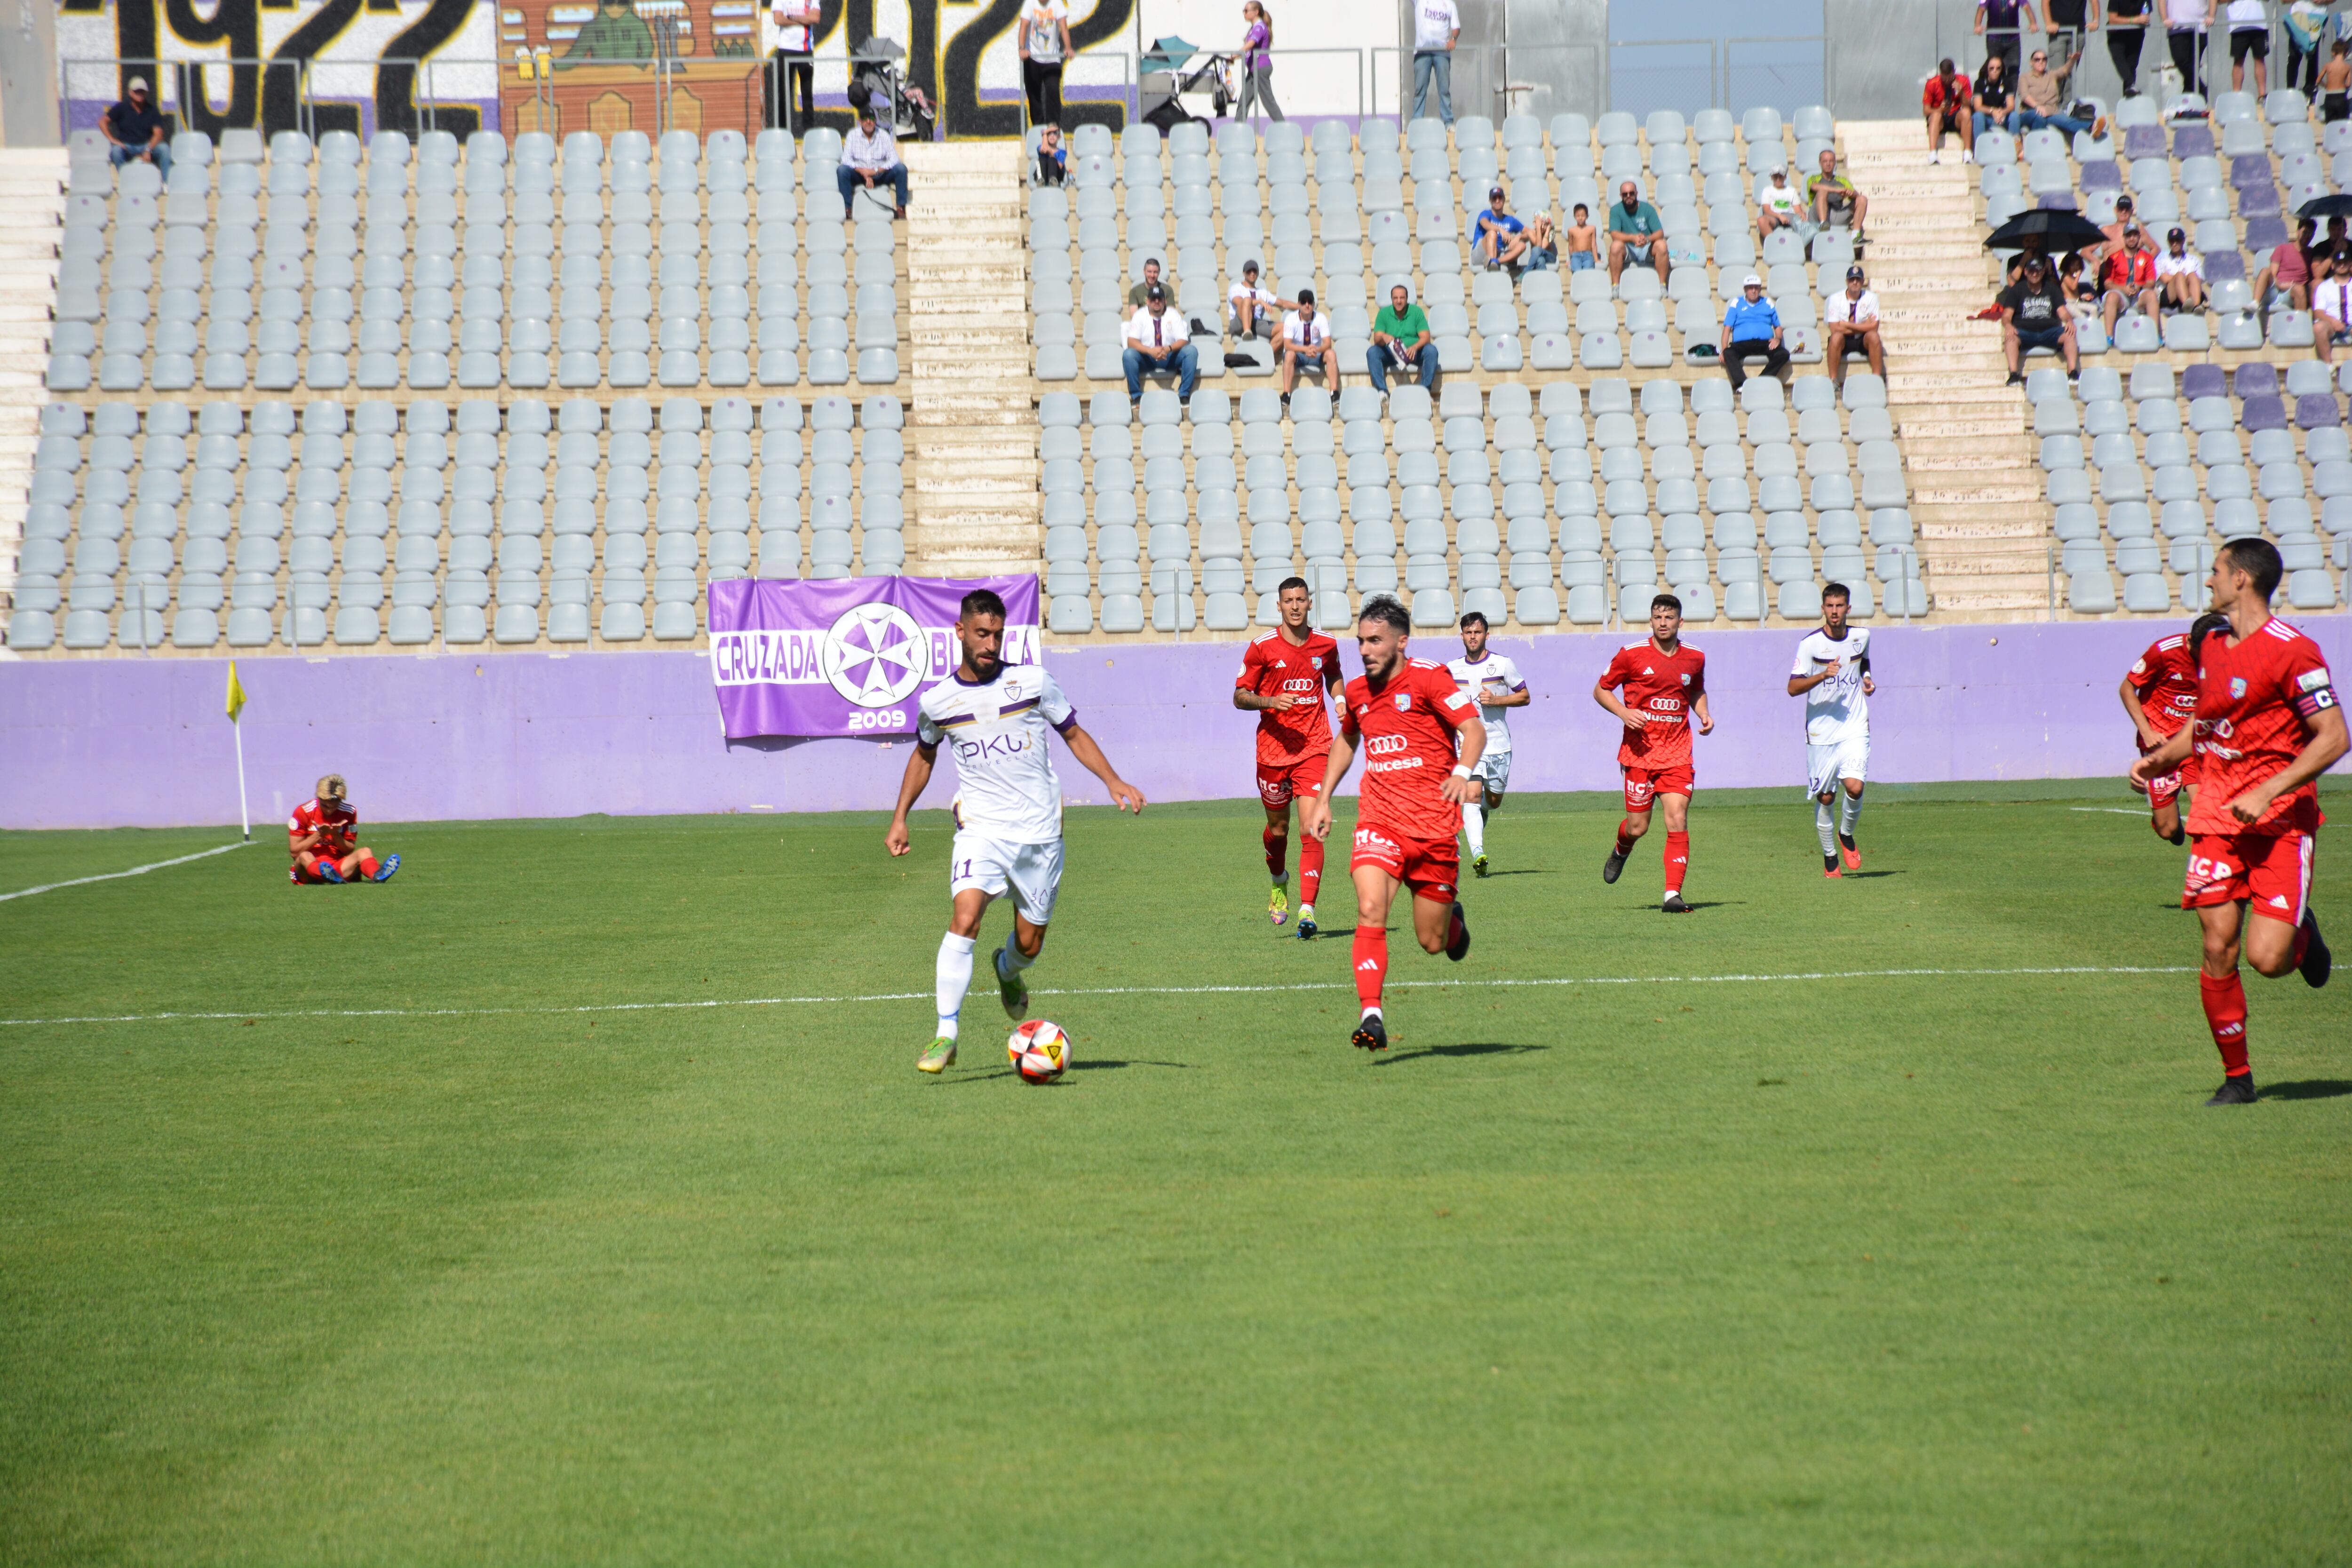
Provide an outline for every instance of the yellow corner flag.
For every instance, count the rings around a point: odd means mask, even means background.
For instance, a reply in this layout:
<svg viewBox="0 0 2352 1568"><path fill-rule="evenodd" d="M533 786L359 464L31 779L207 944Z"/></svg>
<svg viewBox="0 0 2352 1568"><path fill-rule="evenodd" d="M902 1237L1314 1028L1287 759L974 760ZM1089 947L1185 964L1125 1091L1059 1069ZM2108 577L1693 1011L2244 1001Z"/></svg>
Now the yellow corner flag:
<svg viewBox="0 0 2352 1568"><path fill-rule="evenodd" d="M228 665L226 701L226 713L233 723L236 722L247 700L246 693L238 679L235 660L231 659Z"/></svg>

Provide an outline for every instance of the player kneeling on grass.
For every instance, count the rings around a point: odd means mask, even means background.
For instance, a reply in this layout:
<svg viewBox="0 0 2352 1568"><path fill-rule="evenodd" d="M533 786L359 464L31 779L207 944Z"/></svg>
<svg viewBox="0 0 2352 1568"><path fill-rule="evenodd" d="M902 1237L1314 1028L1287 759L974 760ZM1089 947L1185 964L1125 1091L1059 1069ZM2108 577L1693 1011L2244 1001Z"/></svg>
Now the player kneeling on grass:
<svg viewBox="0 0 2352 1568"><path fill-rule="evenodd" d="M1039 956L1055 900L1063 862L1062 794L1048 748L1048 731L1058 731L1080 763L1103 781L1121 810L1142 811L1144 796L1120 778L1077 719L1059 683L1040 665L1007 666L1002 660L1005 605L995 593L982 588L963 595L955 629L962 654L958 668L920 698L917 747L908 764L885 846L894 858L910 852L908 816L929 780L941 742L952 743L959 784L953 807L957 829L950 854L951 915L936 963L937 1032L918 1063L919 1070L938 1074L955 1062L960 1009L971 981L976 938L988 904L1010 889L1016 903L1013 940L993 953L992 965L1005 1012L1018 1022L1029 1002L1023 973Z"/></svg>
<svg viewBox="0 0 2352 1568"><path fill-rule="evenodd" d="M1615 884L1634 843L1649 830L1654 800L1664 802L1665 819L1664 913L1691 911L1681 894L1690 860L1686 813L1695 781L1690 719L1696 715L1698 734L1711 733L1712 721L1705 686L1705 656L1679 640L1682 603L1674 594L1659 594L1651 605L1651 637L1622 647L1592 690L1596 702L1622 721L1624 728L1619 753L1626 812L1601 871L1604 883Z"/></svg>
<svg viewBox="0 0 2352 1568"><path fill-rule="evenodd" d="M1321 790L1300 805L1301 829L1319 841L1331 830L1331 796L1361 747L1367 759L1350 866L1359 907L1351 952L1362 1016L1350 1043L1372 1051L1388 1046L1382 1010L1382 986L1388 962L1386 923L1398 885L1412 890L1412 929L1424 950L1457 962L1467 953L1471 938L1457 891L1459 806L1478 797L1482 787L1474 776L1486 737L1474 698L1458 689L1444 666L1406 657L1411 618L1397 599L1382 595L1365 600L1356 629L1365 673L1344 687L1340 733L1331 748Z"/></svg>
<svg viewBox="0 0 2352 1568"><path fill-rule="evenodd" d="M1474 610L1464 616L1459 625L1465 656L1445 666L1458 688L1477 700L1486 743L1472 776L1482 785L1482 796L1464 803L1461 812L1463 830L1470 848L1474 873L1482 879L1490 873L1484 836L1487 816L1502 807L1508 781L1513 751L1507 710L1528 705L1532 697L1514 660L1487 649L1488 622L1484 614Z"/></svg>
<svg viewBox="0 0 2352 1568"><path fill-rule="evenodd" d="M2241 951L2261 974L2275 978L2295 970L2314 988L2326 984L2333 962L2307 901L2319 811L2315 780L2347 751L2347 724L2324 658L2311 639L2269 612L2282 573L2281 555L2268 541L2248 536L2221 545L2208 580L2214 610L2229 618L2227 627L2201 639L2193 718L2131 769L2133 782L2145 785L2173 772L2194 753L2197 772L2182 907L2198 910L2202 932L2201 998L2210 1034L2225 1065L2225 1079L2208 1105L2245 1104L2256 1099L2248 1054L2246 997L2237 968Z"/></svg>
<svg viewBox="0 0 2352 1568"><path fill-rule="evenodd" d="M330 774L318 779L315 797L296 808L289 821L289 849L293 858L289 878L293 883L309 885L335 884L362 880L383 882L398 869L402 859L396 852L379 860L371 848L354 844L359 816L348 801L346 782L341 775Z"/></svg>
<svg viewBox="0 0 2352 1568"><path fill-rule="evenodd" d="M1855 837L1865 784L1869 746L1867 700L1874 691L1868 629L1847 625L1852 593L1843 584L1831 583L1822 592L1824 626L1801 640L1786 689L1790 696L1805 696L1808 751L1808 796L1812 799L1825 878L1841 878L1841 858L1845 870L1860 870L1860 857Z"/></svg>
<svg viewBox="0 0 2352 1568"><path fill-rule="evenodd" d="M2210 612L2195 620L2188 632L2158 638L2133 665L2119 688L2119 695L2134 723L2139 755L2153 752L2190 721L2194 713L2198 684L2197 667L2203 640L2214 631L2229 626L2228 618ZM2195 760L2193 754L2179 770L2143 783L2133 779L2131 787L2149 797L2151 827L2158 837L2178 846L2186 842L2180 795L2193 796L2193 784L2188 774Z"/></svg>

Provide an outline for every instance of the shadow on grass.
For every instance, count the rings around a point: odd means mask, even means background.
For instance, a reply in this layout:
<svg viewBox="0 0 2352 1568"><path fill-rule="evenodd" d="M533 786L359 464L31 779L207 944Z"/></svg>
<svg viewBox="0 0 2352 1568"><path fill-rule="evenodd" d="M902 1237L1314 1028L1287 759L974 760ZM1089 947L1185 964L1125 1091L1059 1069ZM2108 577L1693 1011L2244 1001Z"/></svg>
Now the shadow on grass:
<svg viewBox="0 0 2352 1568"><path fill-rule="evenodd" d="M1549 1050L1549 1046L1493 1042L1483 1042L1429 1047L1377 1057L1371 1066L1383 1067L1426 1058L1475 1058L1509 1054L1524 1054Z"/></svg>
<svg viewBox="0 0 2352 1568"><path fill-rule="evenodd" d="M2259 1100L2299 1100L2329 1099L2352 1095L2352 1080L2325 1079L2273 1083L2260 1088L2257 1092Z"/></svg>
<svg viewBox="0 0 2352 1568"><path fill-rule="evenodd" d="M1476 879L1496 879L1501 878L1529 875L1543 876L1563 874L1555 869L1529 868L1501 870L1490 870L1486 878Z"/></svg>
<svg viewBox="0 0 2352 1568"><path fill-rule="evenodd" d="M1898 876L1908 874L1902 870L1887 870L1882 869L1868 871L1845 871L1842 874L1844 879L1874 879Z"/></svg>
<svg viewBox="0 0 2352 1568"><path fill-rule="evenodd" d="M1071 1062L1068 1070L1075 1072L1118 1069L1137 1066L1180 1070L1191 1070L1193 1064L1139 1059L1135 1060L1117 1059L1085 1059Z"/></svg>

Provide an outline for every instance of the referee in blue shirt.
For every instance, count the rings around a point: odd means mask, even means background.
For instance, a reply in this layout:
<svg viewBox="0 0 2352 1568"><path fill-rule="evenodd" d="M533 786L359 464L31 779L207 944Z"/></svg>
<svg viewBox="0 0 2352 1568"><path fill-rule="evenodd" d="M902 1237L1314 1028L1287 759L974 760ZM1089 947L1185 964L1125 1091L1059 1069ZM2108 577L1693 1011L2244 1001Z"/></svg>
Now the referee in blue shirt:
<svg viewBox="0 0 2352 1568"><path fill-rule="evenodd" d="M1726 307L1720 352L1735 392L1746 380L1745 360L1752 356L1764 357L1766 374L1780 376L1790 363L1790 355L1783 344L1783 327L1776 308L1764 297L1762 279L1750 272L1743 280L1740 297Z"/></svg>

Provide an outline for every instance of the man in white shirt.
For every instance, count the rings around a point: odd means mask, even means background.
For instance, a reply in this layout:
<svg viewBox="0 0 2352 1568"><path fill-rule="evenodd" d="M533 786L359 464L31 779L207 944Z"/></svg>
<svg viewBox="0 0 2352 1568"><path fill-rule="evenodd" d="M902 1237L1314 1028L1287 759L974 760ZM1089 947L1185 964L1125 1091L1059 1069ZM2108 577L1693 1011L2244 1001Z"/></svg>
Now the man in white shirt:
<svg viewBox="0 0 2352 1568"><path fill-rule="evenodd" d="M814 30L823 18L817 0L776 0L768 12L773 42L769 89L772 125L782 125L796 140L811 125L814 112Z"/></svg>
<svg viewBox="0 0 2352 1568"><path fill-rule="evenodd" d="M1811 238L1804 231L1809 226L1800 192L1789 184L1785 167L1771 170L1768 185L1759 194L1757 229L1759 247L1774 230L1785 227L1797 231L1801 242Z"/></svg>
<svg viewBox="0 0 2352 1568"><path fill-rule="evenodd" d="M917 746L908 763L885 846L894 858L911 850L908 814L929 781L940 745L950 744L956 759L958 790L952 805L956 830L950 856L951 917L936 962L937 1033L917 1066L934 1074L955 1063L960 1010L971 980L977 935L990 901L1010 890L1016 904L1013 939L993 954L992 967L1007 1015L1021 1022L1029 1000L1023 972L1038 958L1055 902L1063 861L1062 794L1048 746L1048 732L1058 732L1080 763L1102 781L1120 810L1142 811L1144 797L1120 777L1085 730L1058 683L1042 665L1008 666L1003 660L1005 606L996 593L982 587L963 595L955 631L961 655L958 667L920 698Z"/></svg>
<svg viewBox="0 0 2352 1568"><path fill-rule="evenodd" d="M1140 403L1142 376L1148 373L1163 374L1171 370L1179 376L1179 397L1187 406L1197 382L1198 361L1196 349L1189 342L1188 322L1181 313L1170 309L1164 286L1154 284L1148 292L1146 305L1130 319L1126 329L1123 367L1132 405Z"/></svg>
<svg viewBox="0 0 2352 1568"><path fill-rule="evenodd" d="M1413 118L1425 118L1433 83L1437 94L1439 118L1450 128L1454 122L1450 84L1451 58L1462 26L1455 0L1415 0L1415 29L1413 51L1414 95Z"/></svg>
<svg viewBox="0 0 2352 1568"><path fill-rule="evenodd" d="M1339 380L1339 360L1328 317L1318 310L1313 289L1301 289L1296 308L1284 315L1278 347L1282 359L1280 383L1282 401L1286 407L1302 361L1321 365L1328 387L1337 394Z"/></svg>
<svg viewBox="0 0 2352 1568"><path fill-rule="evenodd" d="M2202 310L2206 297L2201 255L2187 248L2187 235L2184 229L2175 226L2168 230L2167 249L2156 258L2156 273L2164 306L2178 310Z"/></svg>
<svg viewBox="0 0 2352 1568"><path fill-rule="evenodd" d="M896 150L895 139L888 131L878 127L873 109L869 105L859 110L858 126L845 140L836 182L845 205L845 221L852 216L852 199L856 189L887 184L895 188L895 216L904 219L908 198L908 174Z"/></svg>
<svg viewBox="0 0 2352 1568"><path fill-rule="evenodd" d="M1813 802L1825 878L1841 879L1841 858L1845 871L1859 871L1861 859L1854 837L1865 785L1869 746L1867 699L1875 690L1870 663L1868 629L1847 625L1852 593L1843 584L1825 584L1822 598L1824 625L1801 641L1786 689L1790 696L1805 696L1808 752L1808 795Z"/></svg>
<svg viewBox="0 0 2352 1568"><path fill-rule="evenodd" d="M2267 95L2267 61L2270 22L2265 0L2229 0L2226 15L2229 25L2232 91L2243 90L2247 58L2251 55L2253 60L2254 93L2258 100Z"/></svg>
<svg viewBox="0 0 2352 1568"><path fill-rule="evenodd" d="M1241 279L1234 283L1229 293L1230 331L1235 337L1261 337L1271 340L1277 335L1279 313L1297 310L1297 301L1284 300L1259 285L1259 263L1254 259L1244 262Z"/></svg>
<svg viewBox="0 0 2352 1568"><path fill-rule="evenodd" d="M2200 62L2212 14L2212 0L2162 0L2170 54L2186 92L2201 93L2207 89L2200 74Z"/></svg>
<svg viewBox="0 0 2352 1568"><path fill-rule="evenodd" d="M1874 292L1867 287L1864 270L1859 263L1848 266L1844 291L1823 301L1823 321L1826 350L1835 385L1842 391L1847 356L1858 351L1865 354L1872 374L1885 378L1885 360L1879 323L1879 305Z"/></svg>
<svg viewBox="0 0 2352 1568"><path fill-rule="evenodd" d="M1489 876L1489 862L1483 845L1486 816L1502 805L1510 773L1512 745L1507 715L1509 709L1527 706L1532 700L1526 682L1514 661L1487 648L1488 621L1483 614L1473 609L1462 617L1460 627L1464 654L1445 666L1459 689L1476 697L1487 742L1469 776L1482 785L1481 797L1462 804L1462 818L1475 876L1482 879Z"/></svg>

